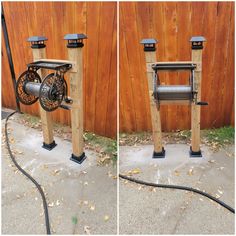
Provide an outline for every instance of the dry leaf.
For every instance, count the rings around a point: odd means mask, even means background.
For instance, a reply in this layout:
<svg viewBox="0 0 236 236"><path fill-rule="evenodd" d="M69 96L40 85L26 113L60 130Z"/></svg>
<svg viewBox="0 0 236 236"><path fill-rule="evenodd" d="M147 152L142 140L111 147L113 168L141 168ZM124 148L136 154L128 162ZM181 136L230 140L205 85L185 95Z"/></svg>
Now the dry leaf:
<svg viewBox="0 0 236 236"><path fill-rule="evenodd" d="M54 170L53 173L54 176L58 174L60 171L61 170Z"/></svg>
<svg viewBox="0 0 236 236"><path fill-rule="evenodd" d="M48 207L53 207L54 206L54 202L50 203L49 202Z"/></svg>
<svg viewBox="0 0 236 236"><path fill-rule="evenodd" d="M90 235L90 227L88 226L84 226L84 232L89 235Z"/></svg>
<svg viewBox="0 0 236 236"><path fill-rule="evenodd" d="M90 208L91 211L94 211L95 210L95 206L93 205L91 205Z"/></svg>
<svg viewBox="0 0 236 236"><path fill-rule="evenodd" d="M88 205L88 201L83 201L84 205Z"/></svg>
<svg viewBox="0 0 236 236"><path fill-rule="evenodd" d="M104 221L108 222L106 221L108 221L110 217L107 215L104 216Z"/></svg>
<svg viewBox="0 0 236 236"><path fill-rule="evenodd" d="M222 170L224 169L224 167L220 167L217 169Z"/></svg>
<svg viewBox="0 0 236 236"><path fill-rule="evenodd" d="M193 168L189 169L188 174L190 176L194 175L193 174L193 169L191 169Z"/></svg>
<svg viewBox="0 0 236 236"><path fill-rule="evenodd" d="M217 190L222 196L223 192L224 191L219 190Z"/></svg>
<svg viewBox="0 0 236 236"><path fill-rule="evenodd" d="M60 201L58 199L56 202L56 206L59 206L60 205Z"/></svg>
<svg viewBox="0 0 236 236"><path fill-rule="evenodd" d="M174 172L175 176L179 176L180 174L180 172L176 170Z"/></svg>
<svg viewBox="0 0 236 236"><path fill-rule="evenodd" d="M207 162L211 163L215 163L215 160L210 160Z"/></svg>
<svg viewBox="0 0 236 236"><path fill-rule="evenodd" d="M137 174L141 173L141 170L139 168L135 168L135 169L128 171L129 176L130 175Z"/></svg>

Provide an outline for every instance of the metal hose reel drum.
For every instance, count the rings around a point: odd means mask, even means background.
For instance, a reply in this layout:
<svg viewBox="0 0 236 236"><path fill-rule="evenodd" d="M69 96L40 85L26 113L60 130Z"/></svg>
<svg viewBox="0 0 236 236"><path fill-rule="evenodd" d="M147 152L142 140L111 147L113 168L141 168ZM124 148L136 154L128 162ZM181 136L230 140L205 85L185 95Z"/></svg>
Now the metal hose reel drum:
<svg viewBox="0 0 236 236"><path fill-rule="evenodd" d="M67 96L67 84L64 78L64 74L67 70L71 68L71 64L56 63L39 61L39 62L32 63L28 65L28 70L22 73L19 78L16 85L16 93L18 98L20 102L26 105L31 105L35 103L39 99L40 104L45 111L51 112L55 110L62 105L63 99L67 103L71 103L71 100ZM41 68L53 69L56 71L48 75L42 80L37 72L37 70ZM62 107L65 108L65 106Z"/></svg>

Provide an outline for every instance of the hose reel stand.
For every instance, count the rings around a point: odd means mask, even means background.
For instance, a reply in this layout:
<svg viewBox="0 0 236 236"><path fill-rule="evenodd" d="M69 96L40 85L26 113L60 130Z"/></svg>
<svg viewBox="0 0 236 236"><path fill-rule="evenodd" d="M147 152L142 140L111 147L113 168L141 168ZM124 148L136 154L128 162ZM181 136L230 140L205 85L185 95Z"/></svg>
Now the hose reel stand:
<svg viewBox="0 0 236 236"><path fill-rule="evenodd" d="M202 156L200 148L200 110L199 106L208 105L208 103L201 101L201 91L202 69L202 58L203 42L207 40L202 36L195 36L190 39L192 52L192 61L168 62L156 62L156 45L159 41L155 39L144 39L140 42L144 47L146 61L147 75L149 91L150 105L152 124L154 147L153 158L161 158L165 157L165 150L162 144L160 109L160 105L173 104L190 105L191 109L191 136L190 157L200 157ZM159 73L163 71L186 71L190 72L189 83L185 85L161 85L159 77Z"/></svg>
<svg viewBox="0 0 236 236"><path fill-rule="evenodd" d="M64 74L70 69L72 68L72 64L61 63L59 62L41 61L37 61L27 65L28 69L20 75L16 85L16 93L19 101L25 105L30 105L34 104L39 99L40 104L45 111L50 112L55 111L59 106L66 109L70 109L69 108L60 104L64 101L67 103L72 103L72 100L68 96L68 89L66 81L64 78ZM48 74L45 78L41 79L40 75L37 72L40 68L54 70L54 73Z"/></svg>
<svg viewBox="0 0 236 236"><path fill-rule="evenodd" d="M84 122L83 109L83 53L82 49L84 45L84 41L88 37L84 34L66 34L63 39L67 41L68 60L48 59L46 57L46 45L45 43L48 39L44 36L33 36L28 38L27 41L31 43L34 62L27 64L27 70L22 73L17 81L15 89L16 90L17 100L26 105L31 105L37 102L38 100L42 108L39 111L42 122L43 139L43 143L42 147L50 151L57 145L55 142L53 135L53 124L51 112L59 108L70 110L71 116L72 142L72 152L70 159L80 165L86 158L84 150L83 127ZM68 96L68 87L64 76L67 71L69 75L70 87L70 99ZM50 74L47 73L51 70Z"/></svg>

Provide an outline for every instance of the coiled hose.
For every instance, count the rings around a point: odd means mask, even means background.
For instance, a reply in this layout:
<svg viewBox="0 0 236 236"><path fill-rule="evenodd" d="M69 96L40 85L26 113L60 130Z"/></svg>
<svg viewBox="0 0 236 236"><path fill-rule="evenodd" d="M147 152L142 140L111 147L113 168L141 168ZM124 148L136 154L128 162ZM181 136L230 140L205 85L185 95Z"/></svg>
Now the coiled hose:
<svg viewBox="0 0 236 236"><path fill-rule="evenodd" d="M225 203L207 193L204 192L190 187L174 185L160 184L151 183L136 179L120 174L119 173L119 177L123 179L143 185L154 187L165 188L176 189L190 191L204 196L214 201L222 206L231 212L235 214L235 209L234 209Z"/></svg>
<svg viewBox="0 0 236 236"><path fill-rule="evenodd" d="M6 143L8 151L12 161L19 171L23 174L29 179L31 180L38 190L42 198L44 210L45 217L46 229L47 234L51 234L50 229L50 224L49 219L48 208L46 198L44 193L39 183L28 173L23 169L21 167L17 162L11 150L10 144L9 143L9 139L7 129L8 122L9 118L15 114L16 112L16 111L7 116L5 124L5 131Z"/></svg>

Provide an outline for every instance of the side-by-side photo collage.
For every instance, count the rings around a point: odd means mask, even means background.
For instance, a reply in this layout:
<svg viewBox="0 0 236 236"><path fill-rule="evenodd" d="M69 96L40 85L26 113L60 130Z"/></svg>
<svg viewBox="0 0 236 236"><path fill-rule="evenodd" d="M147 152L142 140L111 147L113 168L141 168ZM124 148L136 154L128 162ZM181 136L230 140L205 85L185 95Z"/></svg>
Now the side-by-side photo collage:
<svg viewBox="0 0 236 236"><path fill-rule="evenodd" d="M71 235L228 235L235 235L235 1L116 1L1 1L1 202L1 235L44 235L48 234Z"/></svg>

